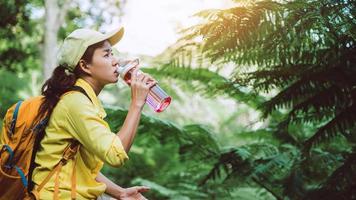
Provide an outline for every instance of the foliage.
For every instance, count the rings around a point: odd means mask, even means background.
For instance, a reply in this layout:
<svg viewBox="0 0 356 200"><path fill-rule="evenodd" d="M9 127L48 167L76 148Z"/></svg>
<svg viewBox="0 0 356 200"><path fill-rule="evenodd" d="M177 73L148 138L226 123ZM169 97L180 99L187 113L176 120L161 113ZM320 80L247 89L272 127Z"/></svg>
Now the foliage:
<svg viewBox="0 0 356 200"><path fill-rule="evenodd" d="M240 103L238 109L230 116L225 116L217 130L211 130L211 124L181 124L143 114L135 141L129 155L130 160L118 170L105 165L103 172L121 186L126 187L139 184L150 186L153 190L146 195L150 199L355 199L355 147L356 139L355 74L356 36L355 1L345 0L237 1L236 6L228 9L214 9L202 11L194 15L206 21L182 31L183 37L164 53L156 58L160 67L143 69L159 80L174 79L183 90L200 94L209 99L225 97ZM5 109L22 97L19 92L28 89L29 70L40 70L40 46L43 40L43 34L40 26L44 19L31 18L31 12L43 6L41 1L1 1L0 6L2 20L0 24L0 75L2 82L0 86L0 115L4 115ZM59 41L73 30L86 25L98 28L107 22L100 2L90 0L94 7L84 10L77 6L71 8L58 34ZM107 120L112 130L120 130L128 110L113 107L106 109L108 114ZM261 126L241 125L239 120L245 117L247 111L242 108L242 103L261 117ZM170 94L177 96L176 102L186 101L163 81ZM118 1L110 1L107 5L117 5ZM218 112L216 107L211 107L212 112Z"/></svg>
<svg viewBox="0 0 356 200"><path fill-rule="evenodd" d="M356 184L355 181L356 176L355 172L356 164L356 160L355 153L348 155L343 165L338 168L328 179L323 185L324 186L311 192L307 195L306 199L346 199L352 199L356 198L356 192L355 188Z"/></svg>
<svg viewBox="0 0 356 200"><path fill-rule="evenodd" d="M323 124L318 130L305 144L308 149L314 144L326 138L332 137L338 134L344 134L354 126L356 121L353 100L356 99L354 94L355 80L355 44L355 18L354 14L355 2L351 1L311 1L300 0L287 2L265 1L258 1L247 6L236 7L225 10L209 10L200 12L196 15L205 18L208 22L186 29L187 35L181 39L189 41L197 37L203 37L202 48L202 54L213 62L235 62L237 67L243 65L258 69L242 73L235 69L232 82L250 86L257 91L268 92L274 89L281 90L275 96L261 105L264 118L279 108L291 108L283 124L298 123L306 123Z"/></svg>
<svg viewBox="0 0 356 200"><path fill-rule="evenodd" d="M142 116L137 138L129 156L130 160L127 165L118 171L107 167L105 172L109 175L114 177L118 183L128 186L135 183L148 184L155 190L154 199L165 197L173 197L178 198L179 195L185 198L205 198L204 190L197 187L197 182L202 176L201 171L205 171L209 170L208 166L202 165L198 159L210 153L216 154L220 151L218 145L209 130L199 125L191 125L180 127L170 122L147 116ZM120 109L107 109L108 116L107 119L113 131L119 129L128 111ZM204 162L211 162L208 158ZM213 193L219 193L219 189Z"/></svg>
<svg viewBox="0 0 356 200"><path fill-rule="evenodd" d="M26 89L26 79L22 78L22 79L17 77L14 73L3 70L0 69L0 75L2 82L0 86L0 96L2 97L0 103L0 112L1 120L9 107L14 104L18 101L21 100L21 96L19 95L20 94L13 91L18 91L24 89ZM5 97L7 98L2 98Z"/></svg>
<svg viewBox="0 0 356 200"><path fill-rule="evenodd" d="M35 32L37 32L38 27L36 22L30 19L31 9L30 5L25 1L0 1L0 15L1 19L0 26L0 68L8 70L12 72L25 71L29 69L38 68L38 60L35 58L39 56L39 50L37 46L41 38L36 36Z"/></svg>
<svg viewBox="0 0 356 200"><path fill-rule="evenodd" d="M334 1L329 0L317 1L313 0L271 1L253 1L228 9L212 9L199 12L196 16L203 18L204 22L181 31L184 35L174 46L169 49L170 57L169 63L161 68L162 74L185 80L190 79L180 72L198 72L203 70L211 72L211 81L203 82L198 91L203 89L207 93L215 93L217 88L225 94L236 93L235 99L251 105L243 96L270 93L264 98L255 98L263 118L272 119L268 126L277 141L291 145L292 150L287 150L277 146L278 152L274 159L255 162L252 154L241 154L240 147L234 148L220 154L219 159L203 183L209 180L216 180L218 175L225 171L226 176L242 181L248 178L266 189L278 199L286 198L299 199L306 197L308 189L327 188L322 182L333 178L332 172L342 163L349 164L346 168L354 167L346 157L350 152L350 146L354 145L356 119L355 110L355 76L356 52L355 39L356 35L355 2L346 0ZM230 77L224 80L230 85L223 85L215 81L222 69L228 67L231 63L235 64ZM333 186L347 189L340 190L338 195L351 198L353 194L348 188L352 188L353 182L344 181ZM342 147L333 152L325 146L320 149L314 146L320 142L340 144L339 138L343 138ZM324 161L331 167L320 174L314 170L316 166L321 166ZM261 170L263 179L259 180L252 176ZM305 131L304 135L297 135L298 129ZM314 190L321 193L324 189ZM239 92L243 89L247 94Z"/></svg>

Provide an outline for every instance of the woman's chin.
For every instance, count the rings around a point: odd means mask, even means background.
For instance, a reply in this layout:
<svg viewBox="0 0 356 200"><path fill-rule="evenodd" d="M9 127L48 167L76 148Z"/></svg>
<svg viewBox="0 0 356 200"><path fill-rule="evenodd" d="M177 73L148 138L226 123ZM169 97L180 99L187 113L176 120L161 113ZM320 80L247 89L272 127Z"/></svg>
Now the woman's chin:
<svg viewBox="0 0 356 200"><path fill-rule="evenodd" d="M118 78L111 78L113 79L106 80L104 85L117 83L118 82Z"/></svg>
<svg viewBox="0 0 356 200"><path fill-rule="evenodd" d="M119 79L118 77L115 77L113 78L111 83L117 83Z"/></svg>

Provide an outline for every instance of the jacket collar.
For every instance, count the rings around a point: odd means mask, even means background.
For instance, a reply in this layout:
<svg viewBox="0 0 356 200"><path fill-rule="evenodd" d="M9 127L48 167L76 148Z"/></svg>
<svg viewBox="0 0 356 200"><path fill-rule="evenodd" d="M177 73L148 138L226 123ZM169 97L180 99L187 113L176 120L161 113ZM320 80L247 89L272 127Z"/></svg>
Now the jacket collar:
<svg viewBox="0 0 356 200"><path fill-rule="evenodd" d="M96 95L94 90L90 85L89 83L84 80L85 79L78 78L75 84L75 85L80 87L83 88L88 95L92 101L94 105L98 110L99 111L99 115L103 118L106 117L106 113L100 101Z"/></svg>

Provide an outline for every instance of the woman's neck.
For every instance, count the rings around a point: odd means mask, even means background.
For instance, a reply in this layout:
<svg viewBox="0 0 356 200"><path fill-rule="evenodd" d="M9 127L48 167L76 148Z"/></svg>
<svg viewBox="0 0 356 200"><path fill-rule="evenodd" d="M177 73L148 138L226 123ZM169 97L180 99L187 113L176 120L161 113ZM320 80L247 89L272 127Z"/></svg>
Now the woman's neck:
<svg viewBox="0 0 356 200"><path fill-rule="evenodd" d="M97 97L103 88L105 86L99 83L99 82L95 80L90 77L82 77L82 79L86 81L93 89L96 95Z"/></svg>

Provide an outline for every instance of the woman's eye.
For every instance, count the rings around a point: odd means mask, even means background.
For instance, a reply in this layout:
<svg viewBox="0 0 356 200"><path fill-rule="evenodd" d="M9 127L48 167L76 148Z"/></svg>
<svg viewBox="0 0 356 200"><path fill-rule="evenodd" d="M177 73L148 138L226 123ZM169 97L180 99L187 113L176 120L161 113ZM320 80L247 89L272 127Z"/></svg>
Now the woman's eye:
<svg viewBox="0 0 356 200"><path fill-rule="evenodd" d="M108 53L104 55L104 57L108 57L113 56L113 53Z"/></svg>

